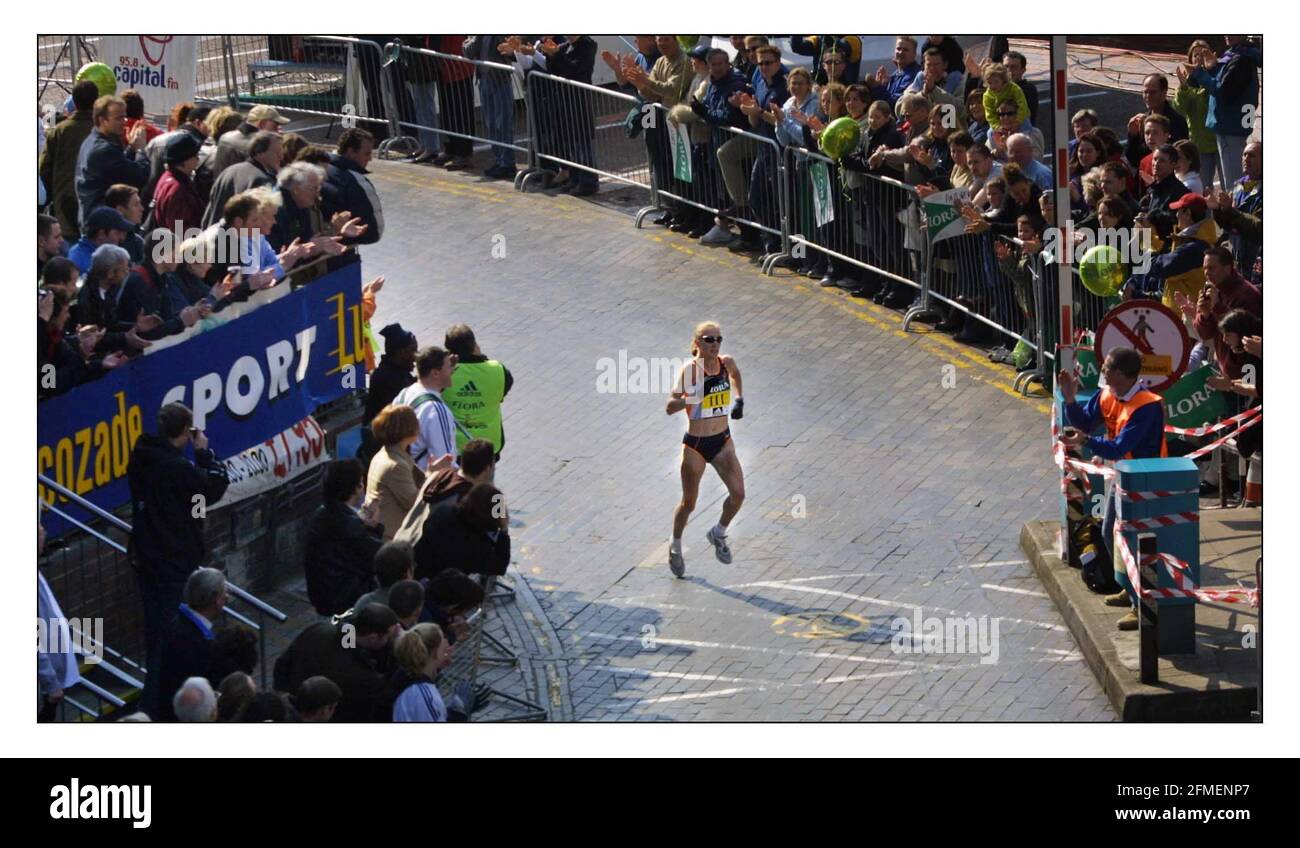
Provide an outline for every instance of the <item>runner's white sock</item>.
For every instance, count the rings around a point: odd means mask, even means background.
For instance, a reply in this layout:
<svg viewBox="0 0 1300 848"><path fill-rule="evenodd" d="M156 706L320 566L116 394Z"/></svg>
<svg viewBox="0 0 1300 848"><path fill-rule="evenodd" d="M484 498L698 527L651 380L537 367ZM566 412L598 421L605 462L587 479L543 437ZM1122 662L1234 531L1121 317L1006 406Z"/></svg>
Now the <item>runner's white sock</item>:
<svg viewBox="0 0 1300 848"><path fill-rule="evenodd" d="M718 537L725 537L728 529L718 522L713 529L713 534Z"/></svg>
<svg viewBox="0 0 1300 848"><path fill-rule="evenodd" d="M673 537L670 542L670 551L679 554L681 553L681 537Z"/></svg>

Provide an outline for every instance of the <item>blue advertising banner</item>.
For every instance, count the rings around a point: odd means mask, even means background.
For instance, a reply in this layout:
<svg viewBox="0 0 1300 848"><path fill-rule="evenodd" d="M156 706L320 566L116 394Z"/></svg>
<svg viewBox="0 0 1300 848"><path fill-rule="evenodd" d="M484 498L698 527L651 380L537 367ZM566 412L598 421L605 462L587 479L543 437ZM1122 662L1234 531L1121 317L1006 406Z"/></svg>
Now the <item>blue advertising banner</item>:
<svg viewBox="0 0 1300 848"><path fill-rule="evenodd" d="M353 263L218 327L200 333L172 347L133 360L100 379L38 404L38 472L103 508L114 509L130 500L126 474L131 449L144 430L154 431L157 411L168 402L182 401L194 411L195 426L204 430L216 455L225 460L294 426L321 405L364 386L364 353L360 263ZM55 493L39 486L39 497L53 505ZM58 532L52 521L46 529Z"/></svg>

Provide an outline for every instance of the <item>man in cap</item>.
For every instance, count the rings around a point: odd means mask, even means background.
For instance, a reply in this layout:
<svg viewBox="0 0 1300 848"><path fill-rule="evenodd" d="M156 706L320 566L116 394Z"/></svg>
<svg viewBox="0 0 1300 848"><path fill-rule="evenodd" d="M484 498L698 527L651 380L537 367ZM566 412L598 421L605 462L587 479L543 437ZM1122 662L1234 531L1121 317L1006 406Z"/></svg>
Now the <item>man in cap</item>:
<svg viewBox="0 0 1300 848"><path fill-rule="evenodd" d="M267 105L257 105L250 110L245 121L239 127L226 133L219 139L217 149L208 166L214 179L218 178L227 167L245 161L248 157L253 135L259 131L279 132L282 126L289 123L289 119L282 116L274 107Z"/></svg>
<svg viewBox="0 0 1300 848"><path fill-rule="evenodd" d="M91 265L91 259L96 249L103 244L121 245L134 226L118 212L110 207L100 207L92 212L83 226L84 234L68 252L68 259L76 266L83 276L89 272Z"/></svg>
<svg viewBox="0 0 1300 848"><path fill-rule="evenodd" d="M193 182L193 175L199 164L200 145L189 133L174 135L167 143L164 156L167 168L155 187L150 229L159 228L174 230L179 226L182 233L187 229L198 228L203 218L204 205Z"/></svg>
<svg viewBox="0 0 1300 848"><path fill-rule="evenodd" d="M225 169L213 184L202 223L204 229L208 228L222 216L226 203L236 195L260 186L274 186L283 156L283 138L279 133L271 131L259 131L252 137L248 150L248 159Z"/></svg>

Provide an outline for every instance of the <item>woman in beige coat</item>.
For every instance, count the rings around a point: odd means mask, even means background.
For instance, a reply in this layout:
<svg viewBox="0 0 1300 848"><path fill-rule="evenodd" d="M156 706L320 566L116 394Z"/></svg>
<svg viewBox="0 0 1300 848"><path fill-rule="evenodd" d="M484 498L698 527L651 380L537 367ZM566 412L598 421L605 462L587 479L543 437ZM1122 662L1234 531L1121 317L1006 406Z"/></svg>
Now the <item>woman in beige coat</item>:
<svg viewBox="0 0 1300 848"><path fill-rule="evenodd" d="M409 406L392 404L383 408L371 423L372 432L382 449L373 456L368 470L366 498L367 502L378 500L380 519L384 528L384 540L391 540L418 497L424 481L424 475L409 454L409 448L419 435L419 422L413 409Z"/></svg>

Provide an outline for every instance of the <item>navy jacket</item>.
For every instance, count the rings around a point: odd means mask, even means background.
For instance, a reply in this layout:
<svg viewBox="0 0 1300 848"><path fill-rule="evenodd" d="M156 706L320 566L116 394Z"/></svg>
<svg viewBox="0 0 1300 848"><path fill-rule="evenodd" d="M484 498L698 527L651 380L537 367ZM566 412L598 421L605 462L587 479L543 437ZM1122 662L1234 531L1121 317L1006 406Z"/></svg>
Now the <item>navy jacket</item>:
<svg viewBox="0 0 1300 848"><path fill-rule="evenodd" d="M202 496L208 509L214 507L230 485L225 466L210 449L196 449L193 464L168 440L153 434L144 434L139 437L130 457L127 476L132 500L132 549L134 557L150 578L172 582L183 582L194 569L205 563L207 548L203 533L203 519L193 518L194 496Z"/></svg>
<svg viewBox="0 0 1300 848"><path fill-rule="evenodd" d="M150 161L143 151L134 151L125 147L118 139L104 135L98 130L93 130L83 143L79 152L76 169L76 189L80 210L80 229L84 232L86 228L86 221L91 211L102 205L107 190L113 185L121 183L143 189L150 176Z"/></svg>
<svg viewBox="0 0 1300 848"><path fill-rule="evenodd" d="M696 114L715 127L732 127L745 130L750 130L748 119L739 109L728 102L731 95L741 92L753 94L752 86L736 69L730 69L725 76L718 80L711 79L705 93L705 97L698 107L693 104Z"/></svg>
<svg viewBox="0 0 1300 848"><path fill-rule="evenodd" d="M361 166L341 154L333 153L326 168L326 178L321 189L321 202L323 218L329 221L338 211L348 211L352 217L360 218L367 229L359 238L346 240L350 244L372 244L379 241L383 232L383 218L378 196L367 176L368 172Z"/></svg>

